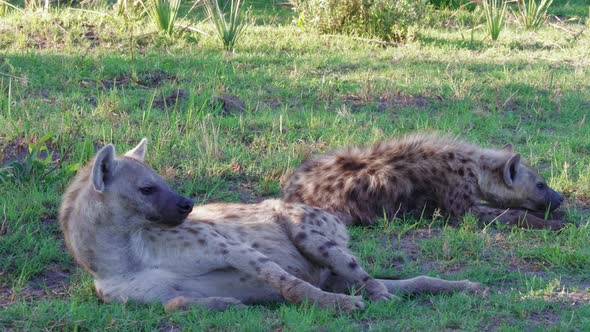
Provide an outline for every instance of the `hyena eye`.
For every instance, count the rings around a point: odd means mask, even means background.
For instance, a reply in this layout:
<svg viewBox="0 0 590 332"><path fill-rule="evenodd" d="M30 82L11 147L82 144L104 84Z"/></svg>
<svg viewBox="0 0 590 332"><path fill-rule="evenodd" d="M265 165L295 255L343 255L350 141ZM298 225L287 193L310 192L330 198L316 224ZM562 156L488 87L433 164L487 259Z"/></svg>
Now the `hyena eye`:
<svg viewBox="0 0 590 332"><path fill-rule="evenodd" d="M148 187L143 187L139 188L140 192L144 195L150 195L156 192L157 190L157 188L153 186L146 186Z"/></svg>
<svg viewBox="0 0 590 332"><path fill-rule="evenodd" d="M545 188L545 184L540 182L541 183L539 183L535 186L539 189L543 189Z"/></svg>

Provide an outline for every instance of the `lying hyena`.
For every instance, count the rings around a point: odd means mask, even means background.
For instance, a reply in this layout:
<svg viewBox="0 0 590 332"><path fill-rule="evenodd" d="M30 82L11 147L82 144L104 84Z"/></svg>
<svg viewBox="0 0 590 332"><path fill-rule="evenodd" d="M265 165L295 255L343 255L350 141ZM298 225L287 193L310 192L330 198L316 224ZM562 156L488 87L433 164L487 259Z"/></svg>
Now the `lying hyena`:
<svg viewBox="0 0 590 332"><path fill-rule="evenodd" d="M372 279L361 267L347 248L348 237L344 225L333 215L317 208L299 204L289 204L276 200L268 200L258 204L212 204L193 208L192 201L175 193L157 173L143 163L146 147L145 138L137 147L122 156L116 156L114 147L109 145L100 150L92 163L80 171L65 193L60 211L60 223L69 250L79 265L93 275L97 294L106 301L162 302L171 310L191 304L200 304L212 309L223 309L230 305L285 300L297 303L309 300L321 306L334 307L349 311L365 307L361 297L342 294L350 288L362 289L370 300L388 300L394 291L431 292L479 289L479 284L467 281L447 281L426 277L395 281Z"/></svg>
<svg viewBox="0 0 590 332"><path fill-rule="evenodd" d="M561 229L565 224L560 220L544 220L543 215L558 208L563 200L563 196L551 189L541 177L529 166L522 162L520 154L513 152L511 145L499 150L482 148L435 134L414 134L395 140L384 142L368 147L355 147L316 156L305 161L285 183L283 199L287 202L299 202L329 210L343 218L352 216L352 223L372 224L376 218L385 215L392 216L398 213L432 211L436 209L449 216L457 217L470 213L487 223L494 221L531 228L542 228Z"/></svg>

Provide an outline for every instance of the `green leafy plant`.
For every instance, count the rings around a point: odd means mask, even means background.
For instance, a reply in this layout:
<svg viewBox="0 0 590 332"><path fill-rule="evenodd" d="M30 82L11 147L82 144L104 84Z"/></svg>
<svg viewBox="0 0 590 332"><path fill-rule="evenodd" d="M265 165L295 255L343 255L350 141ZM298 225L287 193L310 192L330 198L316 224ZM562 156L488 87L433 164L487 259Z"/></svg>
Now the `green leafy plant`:
<svg viewBox="0 0 590 332"><path fill-rule="evenodd" d="M8 163L0 169L0 181L5 183L8 178L13 178L20 182L24 182L33 179L41 179L53 169L49 166L53 165L53 152L48 147L46 143L53 135L52 133L48 133L37 142L28 144L28 152L22 159L18 159Z"/></svg>
<svg viewBox="0 0 590 332"><path fill-rule="evenodd" d="M507 9L507 2L504 0L483 0L482 3L483 5L486 23L486 28L490 35L493 41L497 40L505 24L505 20Z"/></svg>
<svg viewBox="0 0 590 332"><path fill-rule="evenodd" d="M387 43L392 42L399 43L411 38L415 33L425 13L427 3L423 0L401 0L397 1L377 0L296 0L292 1L295 11L299 13L298 24L304 27L309 27L323 34L339 33L368 38L375 38Z"/></svg>
<svg viewBox="0 0 590 332"><path fill-rule="evenodd" d="M429 0L429 4L433 6L434 8L439 9L458 9L463 7L467 7L467 8L472 10L475 5L474 1L470 0Z"/></svg>
<svg viewBox="0 0 590 332"><path fill-rule="evenodd" d="M548 9L552 5L553 0L542 0L538 5L536 0L517 0L518 8L518 15L520 22L524 25L526 29L533 30L538 30L543 24L545 20Z"/></svg>
<svg viewBox="0 0 590 332"><path fill-rule="evenodd" d="M147 4L143 3L145 9L149 16L156 25L159 31L163 32L170 36L173 34L175 22L179 11L180 5L180 0L147 0Z"/></svg>
<svg viewBox="0 0 590 332"><path fill-rule="evenodd" d="M230 6L228 14L220 6L217 0L205 0L204 3L208 18L213 26L215 35L221 42L225 50L229 51L233 51L237 42L247 26L247 23L243 15L242 0L232 0L225 4ZM226 13L229 19L226 21Z"/></svg>

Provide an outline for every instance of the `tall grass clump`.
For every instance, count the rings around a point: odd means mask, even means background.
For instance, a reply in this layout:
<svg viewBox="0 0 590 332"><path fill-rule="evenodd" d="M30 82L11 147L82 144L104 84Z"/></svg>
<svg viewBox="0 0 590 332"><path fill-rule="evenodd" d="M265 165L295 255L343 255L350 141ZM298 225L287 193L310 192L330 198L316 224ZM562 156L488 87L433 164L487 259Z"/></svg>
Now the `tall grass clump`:
<svg viewBox="0 0 590 332"><path fill-rule="evenodd" d="M237 42L245 29L247 25L243 12L243 0L231 0L225 4L230 6L228 14L220 7L218 0L205 0L204 3L208 18L212 24L215 36L220 40L225 50L229 51L233 51ZM226 20L226 13L228 17Z"/></svg>
<svg viewBox="0 0 590 332"><path fill-rule="evenodd" d="M0 16L4 16L8 14L12 11L17 11L22 13L22 10L19 8L6 1L2 0L0 0Z"/></svg>
<svg viewBox="0 0 590 332"><path fill-rule="evenodd" d="M159 31L163 32L170 36L174 33L174 25L179 11L180 5L180 0L147 0L146 2L142 2L145 9L149 16L156 25Z"/></svg>
<svg viewBox="0 0 590 332"><path fill-rule="evenodd" d="M507 9L507 2L504 0L483 0L482 2L484 10L486 23L486 27L493 41L497 40L505 24L505 20Z"/></svg>
<svg viewBox="0 0 590 332"><path fill-rule="evenodd" d="M323 34L346 34L360 37L378 39L385 42L401 43L414 36L425 13L427 4L427 0L399 0L395 1L385 0L292 0L293 8L298 14L298 24L315 30Z"/></svg>
<svg viewBox="0 0 590 332"><path fill-rule="evenodd" d="M552 5L553 0L542 0L538 5L536 0L518 0L518 16L520 21L526 29L531 30L538 30L543 24L545 20L548 9Z"/></svg>

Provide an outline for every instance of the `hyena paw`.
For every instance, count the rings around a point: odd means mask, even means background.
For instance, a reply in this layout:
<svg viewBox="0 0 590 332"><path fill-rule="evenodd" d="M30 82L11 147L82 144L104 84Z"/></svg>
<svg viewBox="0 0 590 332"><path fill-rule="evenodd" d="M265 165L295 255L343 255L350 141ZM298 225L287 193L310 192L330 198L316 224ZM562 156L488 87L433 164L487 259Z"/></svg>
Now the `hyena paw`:
<svg viewBox="0 0 590 332"><path fill-rule="evenodd" d="M566 225L566 223L564 221L560 220L550 220L547 222L551 223L549 225L551 229L556 231L561 229L565 227Z"/></svg>
<svg viewBox="0 0 590 332"><path fill-rule="evenodd" d="M348 312L356 311L357 310L361 310L361 311L365 309L365 304L361 296L343 296L337 303L338 308L341 310Z"/></svg>
<svg viewBox="0 0 590 332"><path fill-rule="evenodd" d="M390 300L396 298L395 296L389 293L385 285L379 281L374 279L371 279L365 284L367 297L372 301L385 301Z"/></svg>
<svg viewBox="0 0 590 332"><path fill-rule="evenodd" d="M329 294L329 296L321 301L319 301L319 305L334 307L338 309L346 312L350 312L358 310L365 310L365 304L361 296L352 296L341 294Z"/></svg>
<svg viewBox="0 0 590 332"><path fill-rule="evenodd" d="M462 280L462 282L464 285L464 290L468 292L478 293L479 294L483 294L486 290L481 284L477 282L473 282L468 280Z"/></svg>
<svg viewBox="0 0 590 332"><path fill-rule="evenodd" d="M368 294L368 298L372 301L386 301L394 299L399 299L399 298L387 292L384 293L382 292L378 293L374 293Z"/></svg>
<svg viewBox="0 0 590 332"><path fill-rule="evenodd" d="M220 311L226 310L230 307L237 308L243 308L248 307L239 300L235 298L227 297L214 297L212 298L208 298L205 304L204 304L209 310L213 310Z"/></svg>
<svg viewBox="0 0 590 332"><path fill-rule="evenodd" d="M191 303L192 303L189 298L183 296L179 296L167 301L164 305L165 311L168 312L186 310Z"/></svg>

